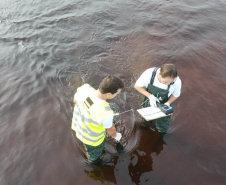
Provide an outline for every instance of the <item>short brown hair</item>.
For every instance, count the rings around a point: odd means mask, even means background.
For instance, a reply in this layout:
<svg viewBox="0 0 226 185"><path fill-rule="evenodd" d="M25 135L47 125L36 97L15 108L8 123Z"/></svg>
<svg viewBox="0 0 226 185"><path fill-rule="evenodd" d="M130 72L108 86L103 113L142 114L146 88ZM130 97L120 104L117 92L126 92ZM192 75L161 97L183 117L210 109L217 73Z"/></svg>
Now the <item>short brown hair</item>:
<svg viewBox="0 0 226 185"><path fill-rule="evenodd" d="M161 75L163 78L167 77L176 78L177 76L177 70L175 65L173 64L163 64L161 67L160 71Z"/></svg>
<svg viewBox="0 0 226 185"><path fill-rule="evenodd" d="M117 92L119 90L117 89L122 89L124 86L123 82L117 77L112 75L108 75L110 76L105 77L101 82L99 86L99 89L102 94L110 93L113 94Z"/></svg>

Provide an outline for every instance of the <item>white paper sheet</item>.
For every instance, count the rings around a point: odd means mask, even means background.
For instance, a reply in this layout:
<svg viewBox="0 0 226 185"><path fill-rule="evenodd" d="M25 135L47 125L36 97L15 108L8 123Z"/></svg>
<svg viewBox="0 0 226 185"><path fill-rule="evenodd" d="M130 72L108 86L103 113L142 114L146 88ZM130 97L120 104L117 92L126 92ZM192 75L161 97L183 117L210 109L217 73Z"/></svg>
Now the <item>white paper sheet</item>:
<svg viewBox="0 0 226 185"><path fill-rule="evenodd" d="M158 107L147 107L145 108L139 109L137 110L142 117L147 121L153 120L158 118L167 116L166 114L161 111Z"/></svg>

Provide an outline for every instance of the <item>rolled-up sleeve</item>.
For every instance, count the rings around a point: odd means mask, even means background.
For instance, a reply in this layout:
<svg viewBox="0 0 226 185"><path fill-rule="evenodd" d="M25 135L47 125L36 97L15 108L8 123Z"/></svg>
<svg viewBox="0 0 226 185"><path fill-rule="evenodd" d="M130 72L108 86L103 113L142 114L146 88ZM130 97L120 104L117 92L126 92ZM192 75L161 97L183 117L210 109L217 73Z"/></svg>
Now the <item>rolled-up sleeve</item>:
<svg viewBox="0 0 226 185"><path fill-rule="evenodd" d="M177 79L174 84L175 88L174 87L174 91L173 94L172 92L173 96L178 97L180 96L181 92L182 83L179 77L177 77Z"/></svg>

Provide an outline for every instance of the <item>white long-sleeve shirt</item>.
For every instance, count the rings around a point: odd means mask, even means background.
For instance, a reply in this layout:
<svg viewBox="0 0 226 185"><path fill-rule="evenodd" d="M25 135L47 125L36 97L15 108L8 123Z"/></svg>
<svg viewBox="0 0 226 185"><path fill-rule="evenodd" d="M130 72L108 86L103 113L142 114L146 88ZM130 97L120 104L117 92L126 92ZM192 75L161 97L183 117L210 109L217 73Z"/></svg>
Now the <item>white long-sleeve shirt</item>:
<svg viewBox="0 0 226 185"><path fill-rule="evenodd" d="M136 85L140 87L144 87L147 88L152 76L153 70L154 72L155 67L151 68L150 68L143 72L136 82ZM181 89L182 83L179 77L180 76L177 76L174 81L174 84L171 85L169 91L168 97L173 94L173 96L178 97L179 97L181 93ZM160 72L160 68L159 68L156 73L156 75L154 79L153 85L162 89L165 89L165 91L168 87L168 85L166 85L160 82L159 81L157 77Z"/></svg>

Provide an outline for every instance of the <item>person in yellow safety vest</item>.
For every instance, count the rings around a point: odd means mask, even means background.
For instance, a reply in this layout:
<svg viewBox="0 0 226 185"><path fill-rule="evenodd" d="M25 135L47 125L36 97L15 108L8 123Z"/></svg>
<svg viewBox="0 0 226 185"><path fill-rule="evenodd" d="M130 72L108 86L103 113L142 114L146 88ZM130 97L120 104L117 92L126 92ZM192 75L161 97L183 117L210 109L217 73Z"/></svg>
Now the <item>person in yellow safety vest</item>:
<svg viewBox="0 0 226 185"><path fill-rule="evenodd" d="M120 141L121 137L122 137L121 133L116 132L116 129L113 125L113 121L114 113L106 101L108 99L113 99L117 95L118 95L124 86L123 82L117 76L109 75L102 80L100 84L98 89L96 90L88 84L85 84L77 89L77 91L74 96L74 101L75 105L74 108L71 128L76 132L76 137L82 142L85 147L87 156L89 162L94 163L100 161L100 157L103 151L104 147L106 131L111 137L115 138L116 141Z"/></svg>

